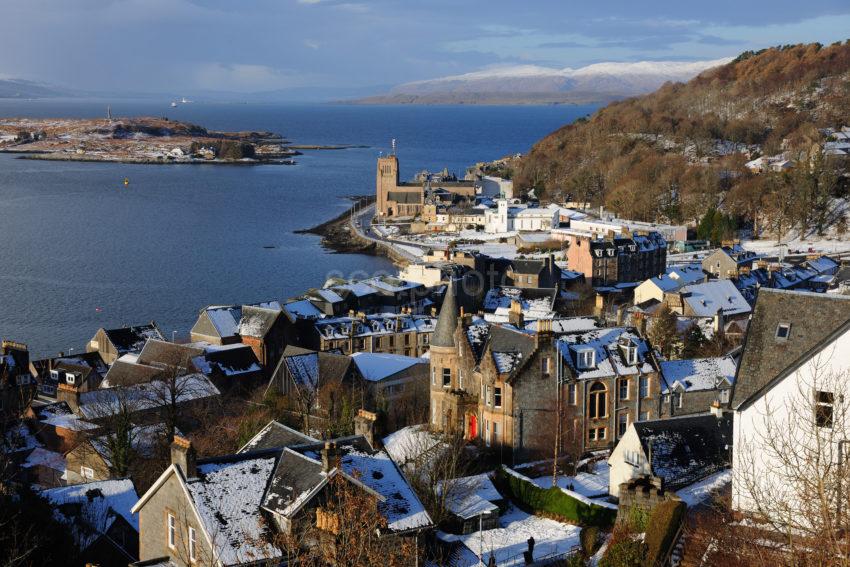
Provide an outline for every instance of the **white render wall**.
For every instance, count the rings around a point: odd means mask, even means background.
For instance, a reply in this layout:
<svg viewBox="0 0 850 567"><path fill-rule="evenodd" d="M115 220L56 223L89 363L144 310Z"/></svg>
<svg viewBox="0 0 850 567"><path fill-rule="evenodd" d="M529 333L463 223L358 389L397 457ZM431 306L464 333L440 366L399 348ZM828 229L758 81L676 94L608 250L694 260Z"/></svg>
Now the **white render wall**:
<svg viewBox="0 0 850 567"><path fill-rule="evenodd" d="M650 467L642 448L640 441L633 424L630 424L626 433L620 440L612 452L608 460L610 466L609 487L609 495L619 497L619 487L621 483L629 481L634 478L651 474ZM630 453L639 457L637 461L640 466L636 467L626 460L626 455Z"/></svg>
<svg viewBox="0 0 850 567"><path fill-rule="evenodd" d="M850 395L847 373L850 368L850 332L846 332L749 406L735 413L733 428L733 466L732 503L735 511L756 514L756 503L752 493L770 495L760 501L774 505L778 502L793 510L799 510L803 502L811 499L786 480L801 468L789 470L771 449L768 438L778 438L771 431L779 432L779 436L793 437L797 445L811 449L816 446L813 404L814 384L818 384L820 389L832 391L836 399L833 430L822 430L821 439L828 437L850 439L850 422L840 422L839 397ZM837 444L827 444L819 455L831 462L837 462ZM794 340L793 321L790 340Z"/></svg>

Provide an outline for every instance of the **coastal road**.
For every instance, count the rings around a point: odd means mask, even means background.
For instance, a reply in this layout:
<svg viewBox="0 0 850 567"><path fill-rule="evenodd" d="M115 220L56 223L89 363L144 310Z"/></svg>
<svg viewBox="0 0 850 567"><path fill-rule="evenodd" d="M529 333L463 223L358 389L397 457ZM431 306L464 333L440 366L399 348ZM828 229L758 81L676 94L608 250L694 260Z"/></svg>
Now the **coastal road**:
<svg viewBox="0 0 850 567"><path fill-rule="evenodd" d="M389 247L399 256L411 263L417 262L421 259L421 255L414 254L410 249L411 245L406 243L384 238L373 229L372 222L375 216L375 205L373 204L358 211L349 221L352 229L360 236L365 239L375 242L377 245Z"/></svg>

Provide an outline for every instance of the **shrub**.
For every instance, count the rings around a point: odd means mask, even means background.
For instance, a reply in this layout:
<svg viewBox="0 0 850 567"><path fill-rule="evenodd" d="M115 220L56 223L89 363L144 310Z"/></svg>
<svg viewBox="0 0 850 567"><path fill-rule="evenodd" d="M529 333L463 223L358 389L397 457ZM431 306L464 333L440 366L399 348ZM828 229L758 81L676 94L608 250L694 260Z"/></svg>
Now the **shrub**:
<svg viewBox="0 0 850 567"><path fill-rule="evenodd" d="M645 509L638 506L632 506L629 511L627 521L629 529L637 533L645 532L649 517L649 512Z"/></svg>
<svg viewBox="0 0 850 567"><path fill-rule="evenodd" d="M647 524L645 539L647 550L645 566L652 567L657 564L674 543L674 538L683 520L687 507L683 501L670 500L657 505L650 515Z"/></svg>
<svg viewBox="0 0 850 567"><path fill-rule="evenodd" d="M587 558L593 555L597 549L599 540L600 532L599 528L595 526L589 526L583 528L580 533L580 540L582 551Z"/></svg>
<svg viewBox="0 0 850 567"><path fill-rule="evenodd" d="M591 526L606 527L613 524L616 514L616 510L585 503L567 494L557 487L543 489L530 482L512 474L507 473L503 467L497 471L496 480L512 497L536 512L546 512L583 526Z"/></svg>
<svg viewBox="0 0 850 567"><path fill-rule="evenodd" d="M607 549L603 557L598 564L599 567L642 567L646 551L646 545L637 539L625 538L612 542Z"/></svg>

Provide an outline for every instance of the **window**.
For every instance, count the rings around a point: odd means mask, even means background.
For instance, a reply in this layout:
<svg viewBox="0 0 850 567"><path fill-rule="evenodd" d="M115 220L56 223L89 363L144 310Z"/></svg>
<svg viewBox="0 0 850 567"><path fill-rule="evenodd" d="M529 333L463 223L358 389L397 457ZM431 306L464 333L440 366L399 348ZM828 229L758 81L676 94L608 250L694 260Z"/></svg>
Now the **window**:
<svg viewBox="0 0 850 567"><path fill-rule="evenodd" d="M721 403L728 403L730 398L730 391L728 388L726 389L721 390L720 395L720 399Z"/></svg>
<svg viewBox="0 0 850 567"><path fill-rule="evenodd" d="M683 397L682 393L678 392L680 393L675 393L673 394L673 398L674 406L677 408L682 408L683 401Z"/></svg>
<svg viewBox="0 0 850 567"><path fill-rule="evenodd" d="M628 425L628 414L622 412L618 417L618 436L622 437L626 432Z"/></svg>
<svg viewBox="0 0 850 567"><path fill-rule="evenodd" d="M619 400L628 400L628 393L629 379L621 379L619 383Z"/></svg>
<svg viewBox="0 0 850 567"><path fill-rule="evenodd" d="M591 349L586 349L578 352L578 369L592 369L595 365L595 351Z"/></svg>
<svg viewBox="0 0 850 567"><path fill-rule="evenodd" d="M775 336L778 341L785 341L789 339L790 335L790 330L791 326L790 323L779 323L777 327Z"/></svg>
<svg viewBox="0 0 850 567"><path fill-rule="evenodd" d="M603 418L607 416L607 389L604 384L600 382L595 382L590 388L588 403L588 416L593 419Z"/></svg>
<svg viewBox="0 0 850 567"><path fill-rule="evenodd" d="M493 422L493 435L492 440L494 444L498 445L499 443L499 438L500 432L499 423L497 422Z"/></svg>
<svg viewBox="0 0 850 567"><path fill-rule="evenodd" d="M443 387L447 388L451 386L451 368L442 368L442 381Z"/></svg>
<svg viewBox="0 0 850 567"><path fill-rule="evenodd" d="M532 282L532 276L527 276L527 283L531 284Z"/></svg>
<svg viewBox="0 0 850 567"><path fill-rule="evenodd" d="M649 380L647 376L639 376L639 396L641 399L649 397Z"/></svg>
<svg viewBox="0 0 850 567"><path fill-rule="evenodd" d="M196 539L196 530L190 526L188 529L188 540L189 554L189 558L191 562L195 562L197 560Z"/></svg>
<svg viewBox="0 0 850 567"><path fill-rule="evenodd" d="M484 419L485 444L485 445L489 447L490 445L491 435L489 425L489 421L486 419Z"/></svg>
<svg viewBox="0 0 850 567"><path fill-rule="evenodd" d="M551 359L548 357L546 357L542 359L542 374L545 375L549 375L550 373L550 369Z"/></svg>
<svg viewBox="0 0 850 567"><path fill-rule="evenodd" d="M436 412L436 406L432 404L431 407L431 421L433 425L437 425Z"/></svg>
<svg viewBox="0 0 850 567"><path fill-rule="evenodd" d="M464 385L463 376L463 370L459 368L458 372L459 384L459 389L463 390Z"/></svg>
<svg viewBox="0 0 850 567"><path fill-rule="evenodd" d="M481 397L485 402L486 404L486 395L485 386L483 382L482 381L481 388Z"/></svg>
<svg viewBox="0 0 850 567"><path fill-rule="evenodd" d="M607 428L603 427L597 429L597 438L598 440L602 440L606 439L606 429Z"/></svg>
<svg viewBox="0 0 850 567"><path fill-rule="evenodd" d="M598 428L591 428L589 431L589 441L600 441L605 440L607 435L605 426Z"/></svg>
<svg viewBox="0 0 850 567"><path fill-rule="evenodd" d="M823 428L832 428L833 422L833 412L834 394L830 392L816 391L815 394L815 417L817 426Z"/></svg>
<svg viewBox="0 0 850 567"><path fill-rule="evenodd" d="M502 389L499 387L495 387L494 390L494 405L497 409L502 407Z"/></svg>
<svg viewBox="0 0 850 567"><path fill-rule="evenodd" d="M644 411L639 413L638 421L647 421L649 418L649 412Z"/></svg>
<svg viewBox="0 0 850 567"><path fill-rule="evenodd" d="M94 478L94 472L92 468L84 466L81 466L81 476L85 479L89 480L93 480Z"/></svg>
<svg viewBox="0 0 850 567"><path fill-rule="evenodd" d="M485 389L485 404L490 407L491 403L490 390L490 386L488 384Z"/></svg>
<svg viewBox="0 0 850 567"><path fill-rule="evenodd" d="M569 384L568 389L568 403L571 405L576 405L577 401L577 386L574 382L573 384Z"/></svg>
<svg viewBox="0 0 850 567"><path fill-rule="evenodd" d="M590 441L595 441L596 439L596 429L590 429L588 435Z"/></svg>
<svg viewBox="0 0 850 567"><path fill-rule="evenodd" d="M174 549L176 546L176 519L174 515L168 512L167 517L167 527L168 547Z"/></svg>
<svg viewBox="0 0 850 567"><path fill-rule="evenodd" d="M436 367L433 367L432 365L431 372L431 381L432 385L436 385Z"/></svg>
<svg viewBox="0 0 850 567"><path fill-rule="evenodd" d="M636 365L638 361L637 351L637 347L633 345L629 345L624 347L625 357L627 365Z"/></svg>

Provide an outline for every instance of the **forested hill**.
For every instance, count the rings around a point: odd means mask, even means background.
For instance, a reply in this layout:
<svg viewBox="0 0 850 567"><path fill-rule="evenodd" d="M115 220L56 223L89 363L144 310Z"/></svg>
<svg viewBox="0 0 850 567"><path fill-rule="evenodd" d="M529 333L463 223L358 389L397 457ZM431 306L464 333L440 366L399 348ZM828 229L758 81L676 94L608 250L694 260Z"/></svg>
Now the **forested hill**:
<svg viewBox="0 0 850 567"><path fill-rule="evenodd" d="M787 230L787 224L822 231L837 198L844 197L844 160L825 157L821 147L829 138L820 128L850 126L850 41L826 46L818 44L794 45L744 53L730 63L704 72L687 83L666 84L654 93L610 104L588 118L562 128L538 142L526 157L513 164L516 187L535 187L538 196L593 202L638 219L683 221L702 217L707 210L717 207L744 222L757 221L757 229ZM809 163L811 167L797 167L782 173L753 174L743 165L752 158L782 154L794 163Z"/></svg>

